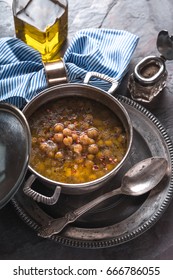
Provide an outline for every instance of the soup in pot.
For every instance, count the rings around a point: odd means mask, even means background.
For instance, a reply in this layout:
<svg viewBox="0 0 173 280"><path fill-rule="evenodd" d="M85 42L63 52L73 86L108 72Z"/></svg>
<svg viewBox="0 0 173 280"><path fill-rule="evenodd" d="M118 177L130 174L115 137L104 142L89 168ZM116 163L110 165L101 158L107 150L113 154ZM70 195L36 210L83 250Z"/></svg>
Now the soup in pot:
<svg viewBox="0 0 173 280"><path fill-rule="evenodd" d="M42 106L30 117L29 122L32 138L32 146L30 162L30 166L40 174L45 177L51 180L65 183L74 184L89 182L97 179L105 175L117 166L124 156L127 149L127 138L126 133L122 124L118 117L107 107L100 103L90 99L78 97L65 97L48 103Z"/></svg>

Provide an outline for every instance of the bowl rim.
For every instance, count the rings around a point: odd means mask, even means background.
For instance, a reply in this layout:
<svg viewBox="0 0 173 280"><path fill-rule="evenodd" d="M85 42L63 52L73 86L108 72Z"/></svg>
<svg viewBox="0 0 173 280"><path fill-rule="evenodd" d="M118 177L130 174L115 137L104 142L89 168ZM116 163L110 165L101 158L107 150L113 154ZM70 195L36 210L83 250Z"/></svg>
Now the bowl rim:
<svg viewBox="0 0 173 280"><path fill-rule="evenodd" d="M56 94L57 90L61 91L63 89L70 90L75 87L81 89L93 90L103 97L107 98L114 102L119 108L125 117L126 121L128 125L129 133L127 148L126 152L122 159L115 168L114 168L103 176L94 180L87 182L74 184L70 183L61 182L52 180L44 176L39 173L33 168L32 168L30 164L28 166L29 170L34 174L42 181L55 186L59 185L63 188L67 188L71 189L76 188L82 188L84 191L88 187L94 186L93 188L100 183L104 182L111 178L115 174L116 174L123 165L128 156L131 149L133 137L133 128L131 120L129 115L127 111L120 101L114 96L101 89L88 84L70 83L72 84L66 83L67 84L56 85L46 89L34 97L32 99L23 109L23 112L27 119L27 112L31 109L33 105L38 104L38 107L34 111L34 112L40 107L47 102L57 99L64 98L68 96L74 96L71 91L68 92L68 94ZM92 94L88 96L81 96L82 95L77 93L75 96L78 96L83 98L92 99L105 105L101 100L93 98ZM43 100L45 102L39 102ZM110 110L112 109L108 107ZM33 111L32 113L29 115L32 115Z"/></svg>

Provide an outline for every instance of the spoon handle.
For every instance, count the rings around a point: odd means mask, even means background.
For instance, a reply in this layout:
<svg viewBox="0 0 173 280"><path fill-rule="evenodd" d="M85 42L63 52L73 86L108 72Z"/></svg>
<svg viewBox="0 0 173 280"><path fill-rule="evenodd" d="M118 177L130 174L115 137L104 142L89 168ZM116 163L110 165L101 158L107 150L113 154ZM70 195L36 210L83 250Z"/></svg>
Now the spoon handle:
<svg viewBox="0 0 173 280"><path fill-rule="evenodd" d="M65 216L57 219L50 220L48 224L40 228L39 232L38 233L39 236L46 238L50 237L62 231L66 225L75 221L76 220L85 213L96 206L97 205L106 200L109 198L113 197L113 196L121 194L121 188L118 188L104 194L87 203L84 205L73 211L68 212Z"/></svg>

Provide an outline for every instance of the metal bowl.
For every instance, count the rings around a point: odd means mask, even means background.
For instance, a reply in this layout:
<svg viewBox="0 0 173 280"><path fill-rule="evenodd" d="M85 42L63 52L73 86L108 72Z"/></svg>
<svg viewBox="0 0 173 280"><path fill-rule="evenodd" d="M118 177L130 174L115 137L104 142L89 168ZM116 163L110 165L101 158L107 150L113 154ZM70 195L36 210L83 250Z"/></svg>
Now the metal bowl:
<svg viewBox="0 0 173 280"><path fill-rule="evenodd" d="M94 100L107 106L121 121L123 125L127 135L127 149L125 154L122 160L115 168L105 175L95 180L89 182L77 184L72 184L53 181L43 176L37 172L29 165L29 169L32 174L29 178L24 187L24 192L35 200L40 201L47 204L54 204L58 199L59 195L61 191L67 194L83 194L91 192L101 187L113 177L121 167L126 159L129 153L131 147L133 135L133 131L131 121L127 112L123 105L112 95L104 91L90 85L84 84L64 84L52 87L45 90L29 102L23 110L23 112L26 118L29 119L33 113L37 111L39 107L48 102L62 98L73 96L83 97L88 99ZM49 187L54 187L55 191L54 195L52 197L48 197L41 195L32 189L31 188L32 182L37 178L42 181Z"/></svg>

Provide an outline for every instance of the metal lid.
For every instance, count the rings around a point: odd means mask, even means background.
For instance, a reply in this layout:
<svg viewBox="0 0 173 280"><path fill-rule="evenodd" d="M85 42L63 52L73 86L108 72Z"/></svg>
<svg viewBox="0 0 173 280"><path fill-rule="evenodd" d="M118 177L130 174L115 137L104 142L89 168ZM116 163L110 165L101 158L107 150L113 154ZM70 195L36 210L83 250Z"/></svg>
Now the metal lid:
<svg viewBox="0 0 173 280"><path fill-rule="evenodd" d="M21 111L15 107L9 104L4 103L0 103L0 209L12 198L19 188L23 180L26 173L29 161L29 157L31 148L31 139L29 127L25 117Z"/></svg>
<svg viewBox="0 0 173 280"><path fill-rule="evenodd" d="M163 30L159 32L157 39L157 48L160 53L165 60L173 60L173 35L169 36L169 34L167 30Z"/></svg>

